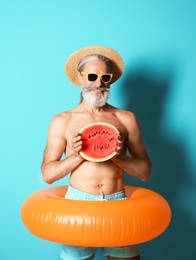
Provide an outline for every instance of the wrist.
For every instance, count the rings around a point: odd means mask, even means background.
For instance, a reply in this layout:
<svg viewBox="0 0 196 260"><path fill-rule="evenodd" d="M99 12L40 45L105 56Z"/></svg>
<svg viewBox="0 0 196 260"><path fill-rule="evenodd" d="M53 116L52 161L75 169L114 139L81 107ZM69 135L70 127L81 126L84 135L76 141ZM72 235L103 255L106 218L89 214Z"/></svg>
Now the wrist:
<svg viewBox="0 0 196 260"><path fill-rule="evenodd" d="M83 162L85 160L79 153L75 153L77 154L74 154L76 158L76 160L77 158L79 162Z"/></svg>

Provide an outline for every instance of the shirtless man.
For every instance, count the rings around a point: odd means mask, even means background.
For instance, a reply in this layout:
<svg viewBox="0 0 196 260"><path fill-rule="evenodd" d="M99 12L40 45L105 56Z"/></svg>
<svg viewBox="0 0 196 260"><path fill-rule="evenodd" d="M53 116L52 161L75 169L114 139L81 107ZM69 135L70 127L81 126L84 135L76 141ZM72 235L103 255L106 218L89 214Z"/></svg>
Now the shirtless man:
<svg viewBox="0 0 196 260"><path fill-rule="evenodd" d="M119 54L112 49L100 46L92 46L83 48L72 54L66 63L65 70L68 77L72 82L82 88L82 100L78 106L68 111L56 115L52 120L49 128L47 145L44 153L44 157L42 165L42 173L44 181L50 184L64 177L71 172L68 192L66 197L78 199L79 198L74 196L78 191L81 196L80 199L89 195L89 200L92 196L99 197L101 193L107 198L111 199L114 194L121 194L124 190L124 172L125 172L144 181L150 177L151 167L150 161L147 152L143 143L137 119L133 113L119 109L108 104L107 100L109 96L110 84L114 83L121 75L123 70L123 61ZM113 158L104 162L90 162L82 158L79 152L82 148L82 141L78 131L86 125L95 122L106 122L111 124L117 128L119 132L119 140L116 146L117 155ZM109 260L120 259L140 260L139 252L136 246L128 246L121 248L106 248L104 254ZM61 255L62 259L93 259L96 249L90 247L90 254L88 248L63 245ZM64 152L66 156L65 159L61 159ZM128 150L130 155L126 155ZM126 197L125 193L122 198Z"/></svg>

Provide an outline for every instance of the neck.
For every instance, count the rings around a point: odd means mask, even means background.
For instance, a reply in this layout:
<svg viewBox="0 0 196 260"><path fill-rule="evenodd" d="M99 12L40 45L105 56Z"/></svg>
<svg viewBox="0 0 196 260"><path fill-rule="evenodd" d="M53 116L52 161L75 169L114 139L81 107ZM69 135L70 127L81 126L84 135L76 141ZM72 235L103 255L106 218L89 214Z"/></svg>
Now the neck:
<svg viewBox="0 0 196 260"><path fill-rule="evenodd" d="M83 110L84 111L88 112L87 111L93 114L97 114L98 112L103 111L104 108L106 107L107 103L102 107L98 107L91 105L85 101L83 100L81 104L80 104Z"/></svg>

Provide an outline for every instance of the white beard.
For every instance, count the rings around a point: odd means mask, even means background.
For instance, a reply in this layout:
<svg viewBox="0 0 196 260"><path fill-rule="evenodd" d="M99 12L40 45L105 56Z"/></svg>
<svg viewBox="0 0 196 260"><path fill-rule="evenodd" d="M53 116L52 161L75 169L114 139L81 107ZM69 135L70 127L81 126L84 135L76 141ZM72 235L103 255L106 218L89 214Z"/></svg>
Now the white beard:
<svg viewBox="0 0 196 260"><path fill-rule="evenodd" d="M96 107L103 107L106 103L109 97L110 93L110 89L108 88L104 88L103 92L99 94L95 94L91 93L92 87L88 88L83 87L82 90L82 95L84 100L89 104Z"/></svg>

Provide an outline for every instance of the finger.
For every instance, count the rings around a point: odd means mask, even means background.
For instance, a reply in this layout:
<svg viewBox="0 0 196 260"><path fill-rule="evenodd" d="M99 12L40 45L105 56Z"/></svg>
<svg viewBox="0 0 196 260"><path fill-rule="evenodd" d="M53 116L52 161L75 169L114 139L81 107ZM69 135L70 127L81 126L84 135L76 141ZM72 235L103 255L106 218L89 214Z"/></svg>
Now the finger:
<svg viewBox="0 0 196 260"><path fill-rule="evenodd" d="M73 132L72 139L79 137L81 137L81 136L78 132L75 132L74 134Z"/></svg>
<svg viewBox="0 0 196 260"><path fill-rule="evenodd" d="M117 141L115 149L115 152L119 155L121 152L123 148L123 144L122 141Z"/></svg>
<svg viewBox="0 0 196 260"><path fill-rule="evenodd" d="M119 134L117 138L118 142L123 142L123 139L119 131Z"/></svg>
<svg viewBox="0 0 196 260"><path fill-rule="evenodd" d="M122 143L117 142L115 147L115 151L118 152L122 150Z"/></svg>
<svg viewBox="0 0 196 260"><path fill-rule="evenodd" d="M77 136L79 137L77 137L73 139L72 140L72 144L74 145L78 143L82 143L81 137Z"/></svg>
<svg viewBox="0 0 196 260"><path fill-rule="evenodd" d="M121 140L117 140L116 145L116 147L118 147L122 148L123 146L123 142Z"/></svg>
<svg viewBox="0 0 196 260"><path fill-rule="evenodd" d="M78 153L82 150L82 146L79 146L74 149L75 153Z"/></svg>
<svg viewBox="0 0 196 260"><path fill-rule="evenodd" d="M75 142L81 141L81 135L78 133L74 133L72 137L72 143L77 143Z"/></svg>
<svg viewBox="0 0 196 260"><path fill-rule="evenodd" d="M79 142L74 142L72 145L74 149L78 149L78 147L81 147L82 149L82 141L77 141Z"/></svg>

